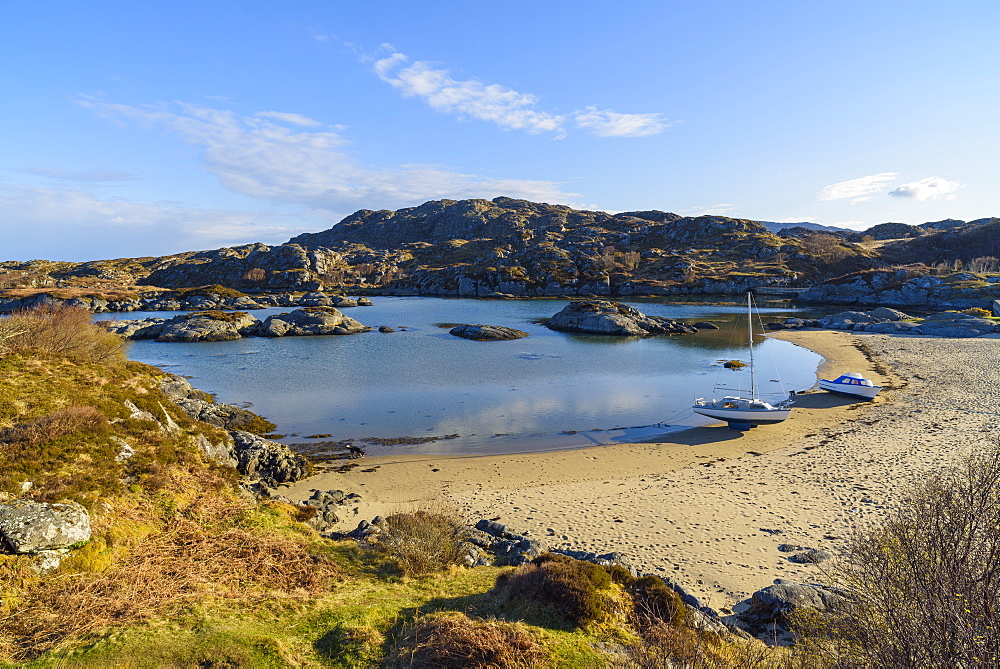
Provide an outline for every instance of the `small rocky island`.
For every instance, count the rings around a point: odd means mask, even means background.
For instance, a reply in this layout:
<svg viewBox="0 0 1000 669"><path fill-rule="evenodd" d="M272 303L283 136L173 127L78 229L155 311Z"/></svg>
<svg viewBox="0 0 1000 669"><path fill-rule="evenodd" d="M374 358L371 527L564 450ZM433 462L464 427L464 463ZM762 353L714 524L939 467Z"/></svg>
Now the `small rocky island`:
<svg viewBox="0 0 1000 669"><path fill-rule="evenodd" d="M214 310L182 314L171 318L153 318L104 322L106 328L128 340L151 339L161 342L195 342L232 340L251 336L268 337L330 335L344 335L370 331L372 329L346 316L335 307L325 306L314 306L269 316L264 322L245 312L225 312Z"/></svg>
<svg viewBox="0 0 1000 669"><path fill-rule="evenodd" d="M611 301L593 300L572 301L546 323L550 329L566 332L620 336L641 336L691 334L698 333L697 329L691 325L662 317L648 316L631 306Z"/></svg>

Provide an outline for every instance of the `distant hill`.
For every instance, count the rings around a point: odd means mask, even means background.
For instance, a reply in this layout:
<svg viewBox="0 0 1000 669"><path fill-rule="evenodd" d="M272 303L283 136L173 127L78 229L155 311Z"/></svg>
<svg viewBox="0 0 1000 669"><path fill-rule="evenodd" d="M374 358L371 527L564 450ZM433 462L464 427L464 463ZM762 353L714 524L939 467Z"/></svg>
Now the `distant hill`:
<svg viewBox="0 0 1000 669"><path fill-rule="evenodd" d="M783 223L757 221L771 232L778 233L784 230L794 228L801 228L818 232L827 233L848 233L855 232L855 230L850 229L807 222Z"/></svg>
<svg viewBox="0 0 1000 669"><path fill-rule="evenodd" d="M321 287L346 292L373 291L382 293L487 297L686 295L691 294L736 294L758 286L810 286L841 275L898 264L965 261L999 253L993 240L1000 240L1000 219L981 219L967 223L951 219L918 226L887 222L860 232L810 223L774 223L715 216L686 217L660 210L609 213L502 197L493 199L439 200L397 210L359 210L327 230L299 235L278 246L254 244L166 256L73 263L40 261L0 263L0 288L59 288L85 294L113 291L122 286L192 287L217 284L246 291L314 290ZM887 242L876 248L866 242L871 238Z"/></svg>

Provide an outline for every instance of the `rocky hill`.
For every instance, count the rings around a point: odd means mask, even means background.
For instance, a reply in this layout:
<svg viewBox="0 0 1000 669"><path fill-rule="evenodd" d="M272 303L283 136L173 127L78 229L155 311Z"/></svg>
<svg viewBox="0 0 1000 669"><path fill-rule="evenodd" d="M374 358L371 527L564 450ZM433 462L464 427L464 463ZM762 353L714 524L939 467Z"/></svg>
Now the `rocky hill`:
<svg viewBox="0 0 1000 669"><path fill-rule="evenodd" d="M40 261L0 263L0 288L87 290L96 295L124 287L181 288L217 284L249 292L302 291L323 288L354 292L364 289L383 293L485 297L684 295L688 294L734 294L759 286L809 287L846 274L908 263L968 262L997 254L999 218L967 222L952 219L916 226L894 223L881 224L863 232L818 229L814 224L783 226L776 235L773 224L718 216L684 217L660 210L608 213L500 197L492 200L438 200L399 210L359 210L328 230L300 235L279 246L257 244L165 256L70 263Z"/></svg>

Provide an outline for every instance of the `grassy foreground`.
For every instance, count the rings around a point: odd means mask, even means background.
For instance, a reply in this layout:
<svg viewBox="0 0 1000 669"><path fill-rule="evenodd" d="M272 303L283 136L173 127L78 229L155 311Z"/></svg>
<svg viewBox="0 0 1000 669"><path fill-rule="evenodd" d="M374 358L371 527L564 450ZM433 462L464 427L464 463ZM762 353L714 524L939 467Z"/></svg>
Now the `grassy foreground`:
<svg viewBox="0 0 1000 669"><path fill-rule="evenodd" d="M0 500L74 501L88 508L94 533L90 542L72 548L56 568L40 569L37 557L0 552L0 664L11 666L220 666L274 667L297 666L665 666L664 656L681 651L706 666L735 666L729 659L748 654L743 646L687 627L675 598L619 572L555 557L522 568L442 566L414 567L413 541L388 536L394 526L407 532L435 514L414 513L414 522L388 523L385 536L370 547L324 539L303 523L312 509L252 498L239 487L235 470L205 459L198 442L226 440L224 431L187 417L159 391L160 370L127 360L123 341L92 324L84 311L53 309L0 318Z"/></svg>

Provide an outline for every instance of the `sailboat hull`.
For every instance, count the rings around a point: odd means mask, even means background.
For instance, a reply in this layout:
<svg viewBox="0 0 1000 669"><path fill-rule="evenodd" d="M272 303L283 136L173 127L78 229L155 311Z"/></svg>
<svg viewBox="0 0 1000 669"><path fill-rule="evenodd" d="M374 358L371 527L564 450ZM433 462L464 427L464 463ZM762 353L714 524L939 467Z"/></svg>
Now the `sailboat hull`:
<svg viewBox="0 0 1000 669"><path fill-rule="evenodd" d="M756 425L763 425L779 423L787 419L790 414L791 409L752 410L730 409L718 407L696 405L692 408L694 412L708 417L733 423Z"/></svg>

